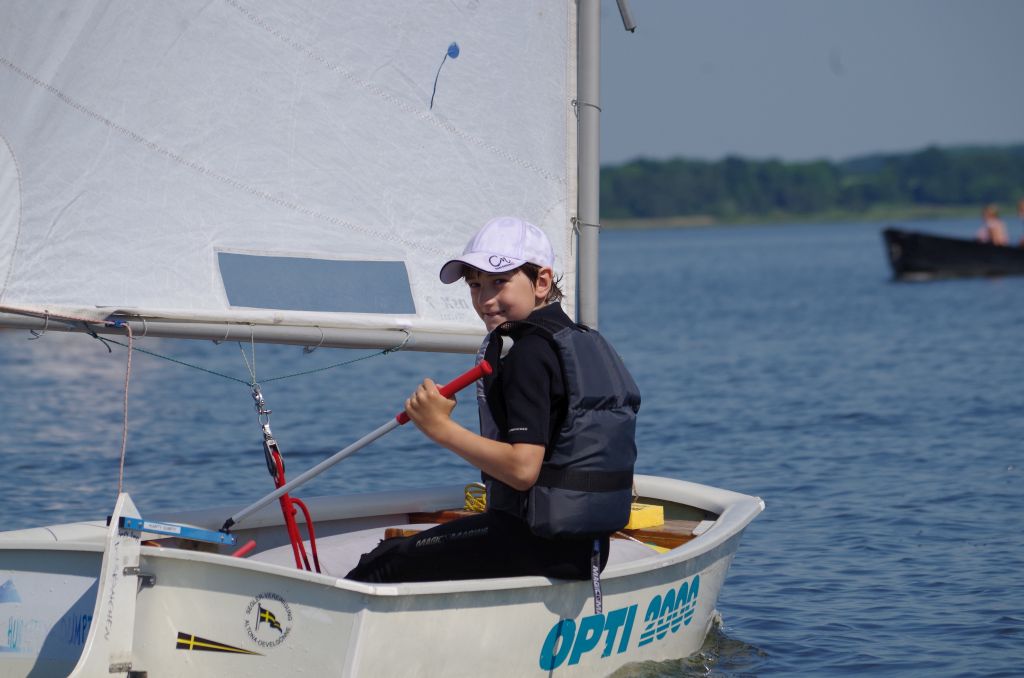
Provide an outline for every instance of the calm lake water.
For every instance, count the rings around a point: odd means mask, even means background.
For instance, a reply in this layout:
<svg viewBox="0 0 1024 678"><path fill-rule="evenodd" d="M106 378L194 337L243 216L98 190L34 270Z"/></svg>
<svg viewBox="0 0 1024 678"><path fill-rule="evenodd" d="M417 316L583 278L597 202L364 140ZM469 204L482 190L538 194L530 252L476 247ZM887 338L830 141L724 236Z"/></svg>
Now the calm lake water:
<svg viewBox="0 0 1024 678"><path fill-rule="evenodd" d="M1020 676L1024 670L1024 387L1024 278L904 284L891 282L880 238L881 223L606 232L602 241L601 325L633 371L645 398L639 425L640 472L670 475L761 496L769 508L748 528L718 604L723 619L699 658L631 668L620 676ZM0 515L9 529L107 515L117 490L125 352L82 335L0 332L0 409L3 431ZM247 387L229 379L136 352L131 380L126 485L143 512L250 501L273 488L263 462L260 431ZM391 353L299 378L273 379L371 353L256 346L256 369L273 414L271 423L293 476L388 420L423 375L445 380L470 366L469 356ZM434 449L412 428L399 430L347 460L299 492L303 496L470 481L475 474L452 454ZM244 381L249 377L238 345L145 339L141 347ZM921 230L972 236L972 220L909 224ZM464 401L457 416L470 426L476 415Z"/></svg>

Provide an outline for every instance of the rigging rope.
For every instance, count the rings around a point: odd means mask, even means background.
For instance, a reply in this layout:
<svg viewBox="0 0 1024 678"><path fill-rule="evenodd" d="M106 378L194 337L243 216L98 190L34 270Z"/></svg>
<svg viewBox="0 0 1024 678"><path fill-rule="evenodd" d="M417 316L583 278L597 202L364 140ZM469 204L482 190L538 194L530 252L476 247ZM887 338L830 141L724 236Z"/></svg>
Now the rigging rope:
<svg viewBox="0 0 1024 678"><path fill-rule="evenodd" d="M251 366L241 342L237 342L245 365L250 375L250 380L249 385L254 387L257 383L256 372L256 358L255 343L253 335L251 333L250 342L252 359Z"/></svg>
<svg viewBox="0 0 1024 678"><path fill-rule="evenodd" d="M126 455L126 449L128 430L128 410L129 388L131 368L133 337L132 331L130 325L125 324L125 328L128 336L128 351L124 387L122 443L120 457L118 481L118 497L123 489L124 468Z"/></svg>
<svg viewBox="0 0 1024 678"><path fill-rule="evenodd" d="M278 497L285 526L293 552L296 568L311 571L321 572L312 517L305 503L300 499L291 497L287 492ZM251 335L251 363L240 341L239 346L243 361L250 375L250 385L263 435L263 446L268 469L274 481L276 490L286 484L284 460L270 427L271 410L266 408L266 403L257 379L256 366L256 348L254 340ZM303 513L313 557L313 566L311 567L302 536L297 524L296 515L299 508Z"/></svg>
<svg viewBox="0 0 1024 678"><path fill-rule="evenodd" d="M402 350L408 342L409 336L407 331L405 339L398 345L352 359L335 363L325 366L297 372L281 375L261 380L263 384L285 379L313 374L345 366L371 358L385 355ZM133 347L132 350L165 360L186 367L198 370L203 372L248 386L252 386L249 381L209 369L139 347ZM107 337L101 338L97 336L102 342L115 344L124 347L129 347L124 343Z"/></svg>

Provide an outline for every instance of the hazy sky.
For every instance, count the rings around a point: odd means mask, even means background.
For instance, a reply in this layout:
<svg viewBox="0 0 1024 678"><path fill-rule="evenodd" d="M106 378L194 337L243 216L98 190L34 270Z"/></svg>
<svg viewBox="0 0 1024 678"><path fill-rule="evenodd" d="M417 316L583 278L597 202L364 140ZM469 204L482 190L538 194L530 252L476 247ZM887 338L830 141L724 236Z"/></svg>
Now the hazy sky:
<svg viewBox="0 0 1024 678"><path fill-rule="evenodd" d="M998 143L1024 142L1024 0L629 0L638 29L633 35L624 31L615 2L602 1L602 164L615 164L641 156L660 159L677 156L717 159L731 153L749 158L844 159L871 152L916 150L929 144Z"/></svg>

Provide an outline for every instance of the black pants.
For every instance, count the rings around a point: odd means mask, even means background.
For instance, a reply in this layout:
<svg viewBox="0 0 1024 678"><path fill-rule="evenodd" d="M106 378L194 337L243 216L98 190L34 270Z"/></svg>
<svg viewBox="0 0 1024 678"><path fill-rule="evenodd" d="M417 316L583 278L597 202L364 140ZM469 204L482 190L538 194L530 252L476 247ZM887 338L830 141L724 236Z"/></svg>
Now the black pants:
<svg viewBox="0 0 1024 678"><path fill-rule="evenodd" d="M593 539L547 539L535 536L522 520L498 511L491 511L442 524L413 536L384 540L372 551L362 556L358 565L346 577L350 579L372 583L430 581L532 575L538 575L564 579L590 579ZM609 541L606 536L599 539L601 570L607 564Z"/></svg>

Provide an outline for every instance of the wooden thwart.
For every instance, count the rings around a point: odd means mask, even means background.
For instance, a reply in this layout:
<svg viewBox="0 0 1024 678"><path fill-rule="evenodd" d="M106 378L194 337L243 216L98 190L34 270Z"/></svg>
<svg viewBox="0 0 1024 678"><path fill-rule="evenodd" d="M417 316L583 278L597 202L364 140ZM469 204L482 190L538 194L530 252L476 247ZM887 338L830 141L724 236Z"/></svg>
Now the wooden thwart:
<svg viewBox="0 0 1024 678"><path fill-rule="evenodd" d="M675 548L689 541L695 537L693 531L700 521L666 519L663 525L630 530L624 529L612 536L623 534L642 542L669 549Z"/></svg>
<svg viewBox="0 0 1024 678"><path fill-rule="evenodd" d="M693 531L699 523L698 521L684 520L665 520L663 525L630 530L624 529L614 534L615 538L631 538L649 544L668 549L676 548L694 538ZM433 524L446 523L459 518L474 515L474 512L458 509L451 509L434 512L409 513L409 522L413 524ZM386 528L385 539L414 535L422 530L411 528Z"/></svg>

